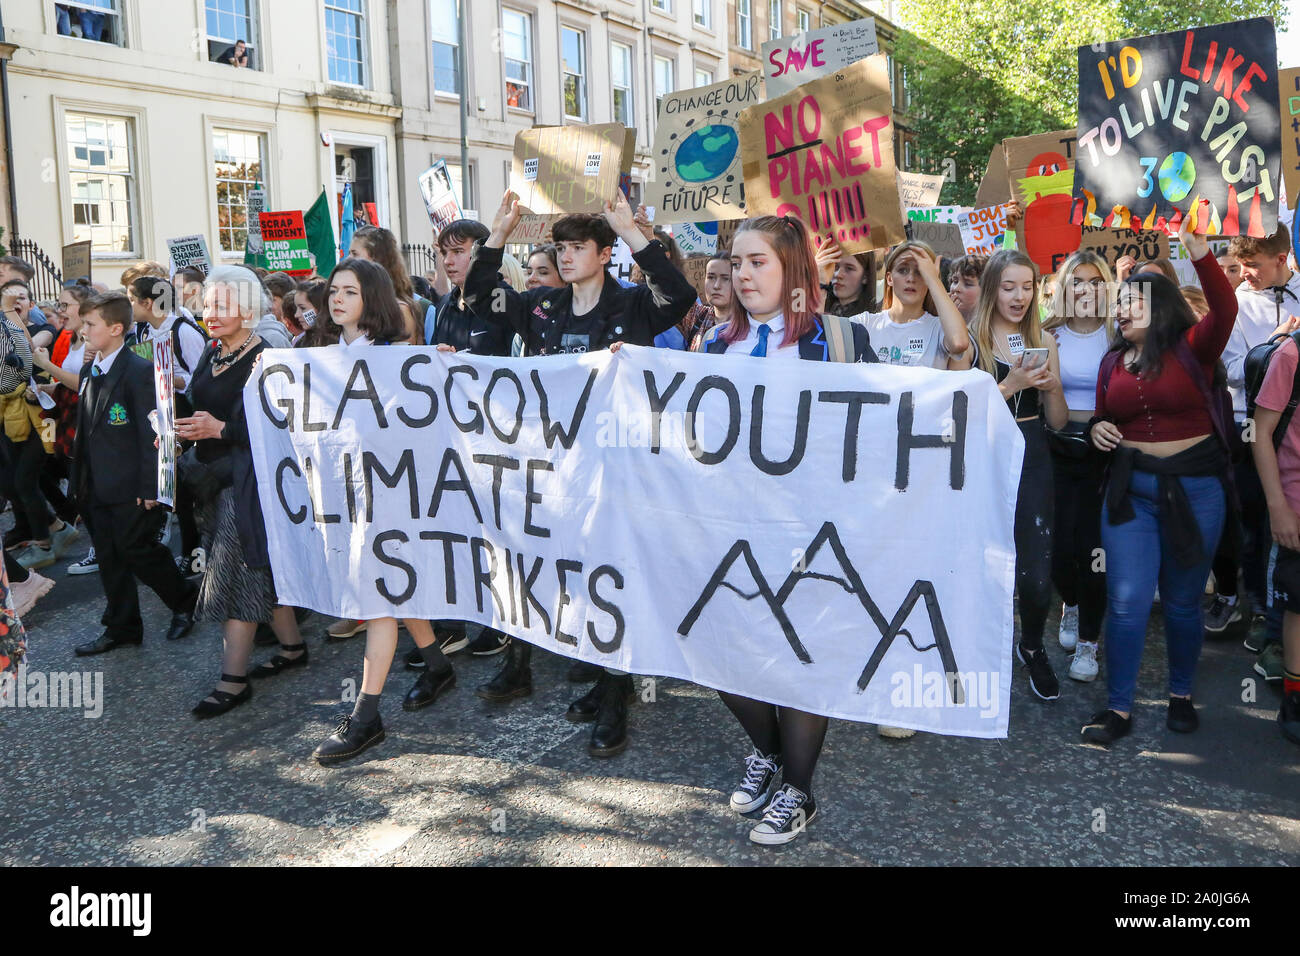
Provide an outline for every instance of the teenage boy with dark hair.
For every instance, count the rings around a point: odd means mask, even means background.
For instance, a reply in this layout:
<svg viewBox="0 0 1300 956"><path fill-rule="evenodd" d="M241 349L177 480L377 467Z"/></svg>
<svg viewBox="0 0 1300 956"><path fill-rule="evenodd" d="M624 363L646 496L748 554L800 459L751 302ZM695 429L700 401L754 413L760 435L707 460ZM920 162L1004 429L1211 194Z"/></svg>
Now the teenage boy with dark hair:
<svg viewBox="0 0 1300 956"><path fill-rule="evenodd" d="M479 313L523 340L527 355L585 353L619 343L652 346L655 336L680 323L696 300L696 291L682 273L672 265L661 241L648 239L639 228L623 193L599 215L566 215L552 226L560 274L567 285L561 288L541 287L519 293L498 278L504 244L519 220L518 195L506 191L487 239L477 245L464 282L464 300ZM634 694L631 675L605 670L592 690L571 705L566 716L577 722L595 721L588 748L590 755L605 758L621 752L627 747L627 704ZM476 690L486 700L502 701L531 693L531 645L515 639L504 664L494 679ZM645 278L645 284L624 289L606 270L617 237L627 243Z"/></svg>
<svg viewBox="0 0 1300 956"><path fill-rule="evenodd" d="M105 630L99 638L75 648L78 657L100 654L125 645L140 645L144 639L136 579L153 589L174 614L165 638L172 641L183 637L192 629L197 587L185 579L175 565L170 551L157 540L166 512L156 503L157 455L149 414L156 406L153 365L124 346L124 338L133 321L132 303L124 293L112 292L88 300L83 312L87 355L100 355L85 364L80 372L78 417L75 441L75 486L99 561L107 603L102 620Z"/></svg>
<svg viewBox="0 0 1300 956"><path fill-rule="evenodd" d="M1250 349L1299 326L1295 317L1300 316L1300 276L1286 264L1291 245L1288 229L1280 224L1274 234L1265 238L1238 236L1229 241L1228 254L1240 265L1242 281L1237 288L1238 312L1235 326L1222 356L1234 405L1234 414L1249 450L1259 437L1246 431L1251 426L1246 422L1245 358ZM1271 537L1268 528L1268 514L1254 460L1248 455L1234 466L1236 488L1241 503L1242 545L1238 563L1219 555L1214 564L1216 595L1204 618L1207 634L1218 635L1250 613L1237 598L1237 572L1239 564L1247 593L1255 600L1257 613L1269 606L1265 619L1249 628L1244 644L1259 655L1254 670L1270 682L1282 679L1281 616L1279 608L1269 604L1265 579Z"/></svg>

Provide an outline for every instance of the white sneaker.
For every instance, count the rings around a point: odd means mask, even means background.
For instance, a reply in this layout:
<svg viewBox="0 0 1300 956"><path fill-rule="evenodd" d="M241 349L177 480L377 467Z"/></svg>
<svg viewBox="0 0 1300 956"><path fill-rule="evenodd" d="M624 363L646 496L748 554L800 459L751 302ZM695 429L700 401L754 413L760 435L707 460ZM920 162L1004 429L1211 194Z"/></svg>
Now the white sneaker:
<svg viewBox="0 0 1300 956"><path fill-rule="evenodd" d="M783 845L797 838L815 818L817 812L815 802L797 788L787 784L776 792L766 808L761 822L750 831L749 838L752 842L762 845Z"/></svg>
<svg viewBox="0 0 1300 956"><path fill-rule="evenodd" d="M28 614L38 600L54 587L54 581L32 570L25 581L11 583L11 597L16 614L20 619Z"/></svg>
<svg viewBox="0 0 1300 956"><path fill-rule="evenodd" d="M1098 644L1094 642L1078 641L1067 675L1072 679L1082 682L1091 682L1098 676L1099 668L1096 656Z"/></svg>
<svg viewBox="0 0 1300 956"><path fill-rule="evenodd" d="M85 558L68 566L66 573L70 575L78 575L98 573L98 564L94 548L92 546Z"/></svg>
<svg viewBox="0 0 1300 956"><path fill-rule="evenodd" d="M1060 646L1067 651L1073 651L1078 643L1078 607L1063 604L1058 635Z"/></svg>
<svg viewBox="0 0 1300 956"><path fill-rule="evenodd" d="M889 726L885 725L878 725L878 733L881 738L901 740L910 738L917 733L914 729Z"/></svg>

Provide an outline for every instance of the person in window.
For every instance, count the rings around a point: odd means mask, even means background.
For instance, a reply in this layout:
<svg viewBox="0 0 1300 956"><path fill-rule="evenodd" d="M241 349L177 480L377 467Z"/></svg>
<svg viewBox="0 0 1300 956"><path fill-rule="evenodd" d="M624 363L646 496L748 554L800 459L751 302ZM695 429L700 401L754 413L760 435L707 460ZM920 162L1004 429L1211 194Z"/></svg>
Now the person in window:
<svg viewBox="0 0 1300 956"><path fill-rule="evenodd" d="M218 63L230 65L239 68L246 68L250 66L249 55L245 42L241 38L233 46L224 51L217 59Z"/></svg>

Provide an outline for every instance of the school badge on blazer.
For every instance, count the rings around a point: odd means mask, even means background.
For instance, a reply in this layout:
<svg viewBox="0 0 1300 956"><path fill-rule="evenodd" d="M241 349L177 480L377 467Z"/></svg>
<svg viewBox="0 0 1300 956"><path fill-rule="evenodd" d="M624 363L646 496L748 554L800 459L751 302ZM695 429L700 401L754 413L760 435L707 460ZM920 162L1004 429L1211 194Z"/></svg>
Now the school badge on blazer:
<svg viewBox="0 0 1300 956"><path fill-rule="evenodd" d="M126 409L120 402L116 402L108 409L108 423L111 425L123 425L128 424L128 418Z"/></svg>

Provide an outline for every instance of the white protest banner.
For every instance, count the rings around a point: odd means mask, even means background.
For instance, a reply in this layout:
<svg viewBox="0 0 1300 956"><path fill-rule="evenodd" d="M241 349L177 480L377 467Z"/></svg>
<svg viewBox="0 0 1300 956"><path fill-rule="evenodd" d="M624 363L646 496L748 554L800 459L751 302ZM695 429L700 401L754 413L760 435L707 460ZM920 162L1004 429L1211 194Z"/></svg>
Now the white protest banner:
<svg viewBox="0 0 1300 956"><path fill-rule="evenodd" d="M1013 624L1014 514L1024 443L990 375L865 364L771 362L626 346L619 350L539 359L495 358L421 348L268 350L243 395L278 598L282 603L358 620L387 616L481 621L553 652L635 673L670 676L827 716L985 738L1006 736Z"/></svg>
<svg viewBox="0 0 1300 956"><path fill-rule="evenodd" d="M211 262L205 237L199 234L166 239L174 272L187 266L196 266L206 276L211 269Z"/></svg>
<svg viewBox="0 0 1300 956"><path fill-rule="evenodd" d="M958 222L967 254L990 256L1001 248L1003 237L1006 232L1007 216L1010 209L1010 203L1003 203L998 205L966 211L959 215Z"/></svg>
<svg viewBox="0 0 1300 956"><path fill-rule="evenodd" d="M611 257L607 267L607 272L616 279L620 279L631 282L632 270L635 263L632 257L632 250L622 238L618 236L611 251Z"/></svg>
<svg viewBox="0 0 1300 956"><path fill-rule="evenodd" d="M765 42L761 48L765 81L765 92L768 99L782 95L811 80L828 75L843 67L879 52L874 20L870 18L833 25Z"/></svg>
<svg viewBox="0 0 1300 956"><path fill-rule="evenodd" d="M173 351L171 337L154 342L153 356L156 400L156 408L150 415L158 441L157 501L169 508L174 505L176 486L175 451L177 441L175 429L174 378Z"/></svg>
<svg viewBox="0 0 1300 956"><path fill-rule="evenodd" d="M464 218L445 160L440 160L423 172L418 179L418 184L432 224L435 239L442 229L457 219Z"/></svg>
<svg viewBox="0 0 1300 956"><path fill-rule="evenodd" d="M912 208L907 210L907 219L914 222L919 221L934 223L940 223L957 224L961 215L970 211L969 207L955 206L932 206L923 208Z"/></svg>

